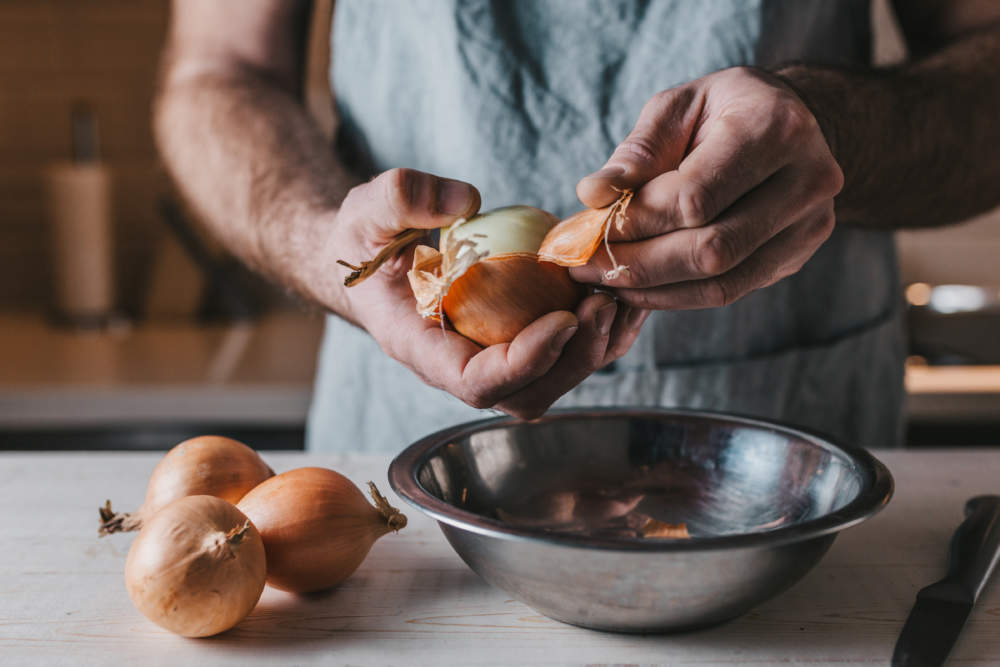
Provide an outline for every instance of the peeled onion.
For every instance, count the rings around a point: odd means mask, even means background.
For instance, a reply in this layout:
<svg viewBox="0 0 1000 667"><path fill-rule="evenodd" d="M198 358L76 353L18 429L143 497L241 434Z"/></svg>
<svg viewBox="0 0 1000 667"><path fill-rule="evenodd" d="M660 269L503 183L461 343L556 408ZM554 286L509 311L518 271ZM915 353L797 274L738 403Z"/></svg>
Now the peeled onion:
<svg viewBox="0 0 1000 667"><path fill-rule="evenodd" d="M99 535L140 529L146 519L171 502L183 497L202 494L214 496L235 503L254 487L275 474L255 450L238 441L220 436L199 436L185 441L170 449L156 466L147 485L145 500L140 508L132 513L116 513L112 511L110 501L100 510L101 520Z"/></svg>
<svg viewBox="0 0 1000 667"><path fill-rule="evenodd" d="M299 593L311 592L330 588L350 576L362 562L377 539L406 525L406 517L388 503L370 481L369 487L376 506L371 505L360 490L348 479L335 471L316 467L305 467L282 473L260 484L240 500L238 507L260 532L267 555L267 584L279 589Z"/></svg>
<svg viewBox="0 0 1000 667"><path fill-rule="evenodd" d="M150 620L174 633L190 637L210 636L231 628L244 618L255 606L263 590L266 574L265 549L259 533L245 515L229 502L213 496L195 495L176 500L145 520L145 524L129 550L125 570L125 579L130 598L139 611Z"/></svg>

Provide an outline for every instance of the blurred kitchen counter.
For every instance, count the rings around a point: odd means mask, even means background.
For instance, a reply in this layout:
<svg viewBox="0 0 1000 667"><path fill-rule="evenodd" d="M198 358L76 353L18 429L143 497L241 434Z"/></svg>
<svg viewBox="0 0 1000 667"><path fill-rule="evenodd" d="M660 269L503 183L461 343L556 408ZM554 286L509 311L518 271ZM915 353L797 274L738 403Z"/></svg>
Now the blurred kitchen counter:
<svg viewBox="0 0 1000 667"><path fill-rule="evenodd" d="M1000 422L1000 365L964 366L931 366L919 364L907 364L905 380L908 397L907 409L911 418L928 422Z"/></svg>
<svg viewBox="0 0 1000 667"><path fill-rule="evenodd" d="M0 427L83 425L152 421L203 421L243 423L303 424L309 403L314 368L324 320L318 313L280 310L256 321L202 326L186 322L150 322L105 332L69 330L53 327L42 316L0 314Z"/></svg>
<svg viewBox="0 0 1000 667"><path fill-rule="evenodd" d="M42 316L0 314L0 427L77 426L176 421L303 425L311 397L313 373L323 326L322 314L285 310L268 314L258 321L204 326L181 322L144 323L118 331L84 332L54 328ZM1000 420L1000 366L907 366L908 409L912 419L939 422Z"/></svg>

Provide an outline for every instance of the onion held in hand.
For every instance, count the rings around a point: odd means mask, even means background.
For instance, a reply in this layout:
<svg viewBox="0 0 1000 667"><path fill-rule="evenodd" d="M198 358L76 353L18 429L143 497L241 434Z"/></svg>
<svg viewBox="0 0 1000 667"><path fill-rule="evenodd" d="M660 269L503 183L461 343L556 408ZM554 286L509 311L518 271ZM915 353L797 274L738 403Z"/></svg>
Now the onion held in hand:
<svg viewBox="0 0 1000 667"><path fill-rule="evenodd" d="M375 541L390 531L397 531L406 525L406 517L390 506L370 481L369 486L377 507L373 507L358 488L347 478L332 470L314 467L305 467L285 472L258 485L237 504L261 533L267 556L267 583L278 589L299 593L312 592L332 587L350 576L363 561Z"/></svg>
<svg viewBox="0 0 1000 667"><path fill-rule="evenodd" d="M468 220L460 220L441 232L440 250L425 246L415 248L412 268L407 275L421 316L440 320L446 317L456 331L483 346L509 342L532 321L550 312L574 309L588 291L585 287L573 282L566 267L585 265L603 242L612 266L605 276L609 280L629 270L615 260L609 239L612 223L621 231L626 221L625 213L633 193L625 190L613 205L600 209L587 209L560 222L555 216L531 206L511 206L482 213ZM372 259L357 266L342 260L337 262L353 270L343 282L350 288L376 272L380 265L423 236L424 230L406 230L397 236Z"/></svg>
<svg viewBox="0 0 1000 667"><path fill-rule="evenodd" d="M126 584L130 598L139 611L150 620L174 633L191 637L211 636L233 627L251 611L258 601L264 586L266 574L265 551L260 535L250 521L231 503L212 496L195 494L172 502L148 519L129 550L125 570Z"/></svg>
<svg viewBox="0 0 1000 667"><path fill-rule="evenodd" d="M573 310L586 294L586 289L571 279L567 269L550 262L539 261L537 252L545 236L559 222L556 217L540 209L528 206L511 206L490 211L456 223L441 232L441 251L424 246L417 247L412 270L408 274L419 312L426 317L445 315L455 330L483 346L509 342L530 323L548 313L560 310Z"/></svg>
<svg viewBox="0 0 1000 667"><path fill-rule="evenodd" d="M254 487L275 474L256 451L236 440L219 436L199 436L185 441L172 448L157 464L148 482L145 499L141 507L133 513L116 513L112 511L110 501L100 510L101 520L99 535L138 530L146 519L174 500L191 495L211 495L235 503Z"/></svg>

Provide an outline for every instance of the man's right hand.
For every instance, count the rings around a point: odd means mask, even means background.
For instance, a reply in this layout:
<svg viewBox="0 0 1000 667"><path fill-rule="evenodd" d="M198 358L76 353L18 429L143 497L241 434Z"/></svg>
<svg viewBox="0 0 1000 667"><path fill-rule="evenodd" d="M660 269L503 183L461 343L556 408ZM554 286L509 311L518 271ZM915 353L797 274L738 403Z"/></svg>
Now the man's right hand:
<svg viewBox="0 0 1000 667"><path fill-rule="evenodd" d="M365 328L387 354L404 364L428 384L443 389L476 408L495 408L524 419L539 418L552 403L596 370L624 354L633 343L649 311L618 304L606 294L588 295L573 313L566 311L551 312L529 325L509 343L484 348L457 333L419 315L406 275L412 263L413 248L382 265L374 275L331 300L347 308L343 314ZM472 185L408 169L392 169L350 191L337 214L332 238L327 252L335 258L357 263L372 258L401 231L408 229L437 229L478 212L481 196Z"/></svg>

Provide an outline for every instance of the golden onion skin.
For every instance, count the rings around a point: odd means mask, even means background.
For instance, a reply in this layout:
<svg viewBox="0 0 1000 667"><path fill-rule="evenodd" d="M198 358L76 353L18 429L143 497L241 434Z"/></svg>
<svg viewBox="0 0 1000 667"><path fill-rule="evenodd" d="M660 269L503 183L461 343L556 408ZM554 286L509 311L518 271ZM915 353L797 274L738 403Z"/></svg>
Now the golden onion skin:
<svg viewBox="0 0 1000 667"><path fill-rule="evenodd" d="M265 548L261 536L245 515L229 502L212 496L197 495L184 497L169 504L147 520L129 550L125 568L126 587L133 603L144 616L173 633L191 637L210 636L228 630L248 615L258 601L264 587L266 574Z"/></svg>
<svg viewBox="0 0 1000 667"><path fill-rule="evenodd" d="M250 519L260 532L267 555L267 583L274 588L295 593L309 593L331 588L350 576L362 563L375 541L392 530L386 520L349 479L332 470L314 467L304 467L282 473L263 482L241 499L237 506Z"/></svg>
<svg viewBox="0 0 1000 667"><path fill-rule="evenodd" d="M512 341L517 334L535 320L551 312L563 310L573 311L586 294L586 288L571 279L567 268L541 261L533 254L520 253L487 257L468 268L465 273L453 282L442 300L443 311L456 331L484 347Z"/></svg>

